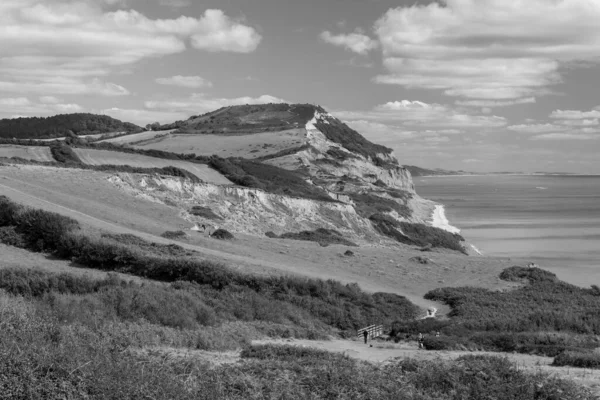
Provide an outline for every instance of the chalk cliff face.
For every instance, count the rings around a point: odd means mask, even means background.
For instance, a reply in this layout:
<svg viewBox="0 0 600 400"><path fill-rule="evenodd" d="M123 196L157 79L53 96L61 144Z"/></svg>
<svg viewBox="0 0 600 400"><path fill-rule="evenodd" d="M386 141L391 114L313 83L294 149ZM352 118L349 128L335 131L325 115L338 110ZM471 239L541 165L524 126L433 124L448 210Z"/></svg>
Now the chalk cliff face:
<svg viewBox="0 0 600 400"><path fill-rule="evenodd" d="M322 228L335 229L352 239L371 243L386 240L374 227L370 219L375 214L384 214L396 220L415 222L428 222L435 204L416 195L410 172L401 165L388 148L369 141L318 106L306 105L266 105L230 107L190 119L188 125L198 133L208 124L223 134L250 135L258 133L280 134L290 127L302 133L293 147L280 148L272 154L255 160L298 173L305 181L322 189L335 201L321 201L270 193L259 189L235 186L220 186L206 183L194 184L183 179L154 176L137 176L118 174L111 177L111 182L134 195L180 208L182 217L192 224L216 224L232 231L262 236L270 230L277 234ZM207 207L222 219L215 221L189 212L193 206ZM247 158L252 158L252 152L248 151Z"/></svg>

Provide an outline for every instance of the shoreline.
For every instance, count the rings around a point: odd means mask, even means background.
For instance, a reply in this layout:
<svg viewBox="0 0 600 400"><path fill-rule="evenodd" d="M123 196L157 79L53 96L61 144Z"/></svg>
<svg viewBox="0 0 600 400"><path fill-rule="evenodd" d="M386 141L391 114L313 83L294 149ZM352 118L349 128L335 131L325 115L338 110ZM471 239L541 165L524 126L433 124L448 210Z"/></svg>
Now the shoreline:
<svg viewBox="0 0 600 400"><path fill-rule="evenodd" d="M430 224L434 227L444 230L448 232L456 234L460 234L461 230L456 227L451 225L445 214L445 209L444 205L438 204L435 208L431 216Z"/></svg>

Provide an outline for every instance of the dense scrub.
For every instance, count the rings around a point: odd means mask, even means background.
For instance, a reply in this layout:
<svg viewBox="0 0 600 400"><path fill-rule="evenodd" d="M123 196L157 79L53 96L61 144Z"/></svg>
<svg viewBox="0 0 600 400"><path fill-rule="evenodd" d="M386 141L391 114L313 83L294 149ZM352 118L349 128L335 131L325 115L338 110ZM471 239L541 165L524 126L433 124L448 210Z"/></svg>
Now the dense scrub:
<svg viewBox="0 0 600 400"><path fill-rule="evenodd" d="M215 220L222 220L222 218L211 210L209 207L201 206L193 206L188 212L192 215L208 219Z"/></svg>
<svg viewBox="0 0 600 400"><path fill-rule="evenodd" d="M94 134L122 131L131 132L141 132L142 128L133 124L120 121L104 115L99 115L80 113L74 114L65 114L48 117L42 117L3 119L0 120L0 137L5 138L30 139L41 139Z"/></svg>
<svg viewBox="0 0 600 400"><path fill-rule="evenodd" d="M582 368L600 369L600 353L598 352L566 351L556 356L553 361L552 365L557 366L570 366Z"/></svg>
<svg viewBox="0 0 600 400"><path fill-rule="evenodd" d="M358 247L358 245L343 237L341 233L335 230L323 228L319 228L313 231L302 231L297 233L289 232L279 235L269 232L268 237L273 238L309 241L316 242L323 245L337 244L349 246Z"/></svg>
<svg viewBox="0 0 600 400"><path fill-rule="evenodd" d="M482 399L546 400L563 398L569 399L592 400L593 396L572 383L540 374L527 375L504 359L484 357L464 357L454 362L420 362L409 360L384 366L369 366L340 355L311 350L292 349L284 347L257 346L244 351L242 362L234 365L209 366L201 359L169 357L168 353L140 351L141 346L165 344L150 341L169 333L167 329L159 331L148 326L131 324L107 324L89 325L65 321L45 309L43 303L12 296L0 292L0 323L4 331L0 338L0 388L4 397L41 399L68 398L104 399L108 398L203 399L207 400L264 398L307 399L378 399L419 400ZM171 335L182 335L183 331L172 331ZM212 330L212 337L222 333Z"/></svg>
<svg viewBox="0 0 600 400"><path fill-rule="evenodd" d="M78 224L71 219L52 213L19 207L5 197L0 197L0 218L4 226L13 226L31 249L50 252L59 257L66 258L89 268L122 272L166 282L184 281L202 286L204 290L243 300L237 305L239 310L252 316L265 315L272 319L284 318L279 314L287 310L300 310L314 320L343 331L350 331L375 323L389 323L396 319L410 319L417 315L419 309L402 296L384 293L366 294L355 284L345 285L339 282L291 277L266 277L244 274L230 269L220 264L191 257L181 257L182 248L176 245L162 245L152 244L131 235L106 235L101 238L87 236L78 231ZM298 317L295 321L300 323L303 317Z"/></svg>
<svg viewBox="0 0 600 400"><path fill-rule="evenodd" d="M381 213L377 213L370 216L370 219L375 229L381 234L394 239L399 242L411 245L426 246L431 245L431 247L444 248L466 253L466 251L462 244L464 238L458 234L454 234L438 228L422 224L412 223L397 220L386 214Z"/></svg>
<svg viewBox="0 0 600 400"><path fill-rule="evenodd" d="M220 228L220 229L215 230L210 236L213 238L221 240L230 240L234 239L234 235L225 229Z"/></svg>
<svg viewBox="0 0 600 400"><path fill-rule="evenodd" d="M521 287L503 292L471 287L437 289L427 293L425 298L446 303L451 307L450 320L444 321L428 320L394 323L392 335L402 338L404 334L426 333L430 334L425 341L425 347L432 349L464 349L530 353L555 356L564 351L579 350L589 351L600 346L600 341L597 336L600 332L600 294L593 288L585 289L559 281L555 275L537 268L512 267L502 272L501 278L528 282ZM442 332L440 338L430 336L436 331Z"/></svg>
<svg viewBox="0 0 600 400"><path fill-rule="evenodd" d="M369 193L351 193L349 197L354 201L356 210L359 215L365 218L369 218L375 214L388 213L393 211L397 212L400 216L407 217L411 217L411 211L409 207L394 200Z"/></svg>
<svg viewBox="0 0 600 400"><path fill-rule="evenodd" d="M238 158L231 158L225 159L214 155L210 160L209 165L236 184L246 187L261 189L271 193L291 196L323 201L334 202L334 200L326 194L324 190L305 181L305 177L297 172L287 170L274 166L250 160Z"/></svg>
<svg viewBox="0 0 600 400"><path fill-rule="evenodd" d="M58 163L63 164L82 164L82 161L72 149L72 148L65 144L61 142L62 143L56 143L50 146L50 150L53 157Z"/></svg>

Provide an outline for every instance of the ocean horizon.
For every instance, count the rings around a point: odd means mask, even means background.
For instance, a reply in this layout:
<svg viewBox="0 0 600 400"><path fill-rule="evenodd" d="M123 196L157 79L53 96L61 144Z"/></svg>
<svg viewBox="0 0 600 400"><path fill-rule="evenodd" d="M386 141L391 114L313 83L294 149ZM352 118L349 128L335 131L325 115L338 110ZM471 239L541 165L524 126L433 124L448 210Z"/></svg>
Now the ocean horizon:
<svg viewBox="0 0 600 400"><path fill-rule="evenodd" d="M562 279L581 285L600 284L600 176L594 175L473 175L418 177L414 179L417 193L444 206L441 218L446 217L448 225L458 228L465 239L485 256L527 259L558 274Z"/></svg>

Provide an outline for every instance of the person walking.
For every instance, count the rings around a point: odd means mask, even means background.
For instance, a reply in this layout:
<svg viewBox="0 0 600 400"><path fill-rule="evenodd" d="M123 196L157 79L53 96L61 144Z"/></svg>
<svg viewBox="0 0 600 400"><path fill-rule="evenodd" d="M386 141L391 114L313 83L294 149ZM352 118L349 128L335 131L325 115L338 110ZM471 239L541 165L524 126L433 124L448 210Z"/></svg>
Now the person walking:
<svg viewBox="0 0 600 400"><path fill-rule="evenodd" d="M422 349L423 347L424 337L422 333L419 333L418 338L418 343L419 349Z"/></svg>
<svg viewBox="0 0 600 400"><path fill-rule="evenodd" d="M369 335L367 330L365 330L364 332L363 330L364 343L367 344L368 340L368 335Z"/></svg>

